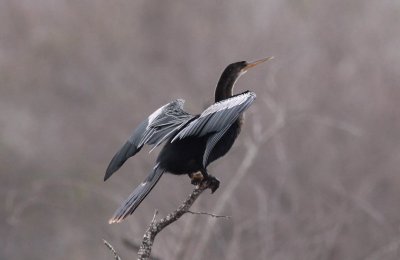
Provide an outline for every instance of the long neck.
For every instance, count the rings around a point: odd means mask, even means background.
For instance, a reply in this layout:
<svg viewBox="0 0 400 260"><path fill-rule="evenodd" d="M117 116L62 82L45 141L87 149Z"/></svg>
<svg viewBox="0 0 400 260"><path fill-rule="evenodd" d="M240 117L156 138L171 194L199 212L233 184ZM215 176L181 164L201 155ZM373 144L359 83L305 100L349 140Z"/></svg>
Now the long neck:
<svg viewBox="0 0 400 260"><path fill-rule="evenodd" d="M223 75L225 74L224 72L221 76L220 80L218 82L215 92L215 102L216 102L232 97L233 93L233 88L235 83L237 79L237 77L233 77L230 75Z"/></svg>

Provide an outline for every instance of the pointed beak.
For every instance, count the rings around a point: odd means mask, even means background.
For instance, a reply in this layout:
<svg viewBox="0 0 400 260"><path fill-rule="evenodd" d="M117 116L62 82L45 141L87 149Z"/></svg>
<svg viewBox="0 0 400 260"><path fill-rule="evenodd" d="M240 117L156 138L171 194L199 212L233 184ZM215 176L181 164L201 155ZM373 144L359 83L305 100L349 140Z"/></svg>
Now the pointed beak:
<svg viewBox="0 0 400 260"><path fill-rule="evenodd" d="M253 62L247 63L247 64L244 68L243 67L241 71L245 72L249 69L254 67L269 60L273 60L271 59L275 58L271 56L271 57L264 58Z"/></svg>

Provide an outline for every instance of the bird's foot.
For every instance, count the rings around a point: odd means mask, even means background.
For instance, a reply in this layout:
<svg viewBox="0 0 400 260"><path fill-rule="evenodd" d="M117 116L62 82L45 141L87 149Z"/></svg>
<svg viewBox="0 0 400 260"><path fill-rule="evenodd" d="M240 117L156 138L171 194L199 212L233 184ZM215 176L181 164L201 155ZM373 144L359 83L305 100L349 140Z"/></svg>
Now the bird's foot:
<svg viewBox="0 0 400 260"><path fill-rule="evenodd" d="M217 178L211 175L208 175L208 177L203 179L200 185L203 185L203 187L210 188L212 194L219 188L220 182Z"/></svg>
<svg viewBox="0 0 400 260"><path fill-rule="evenodd" d="M196 185L196 186L201 184L204 179L205 179L202 173L200 172L194 172L196 173L192 173L189 175L191 179L191 183L192 185Z"/></svg>

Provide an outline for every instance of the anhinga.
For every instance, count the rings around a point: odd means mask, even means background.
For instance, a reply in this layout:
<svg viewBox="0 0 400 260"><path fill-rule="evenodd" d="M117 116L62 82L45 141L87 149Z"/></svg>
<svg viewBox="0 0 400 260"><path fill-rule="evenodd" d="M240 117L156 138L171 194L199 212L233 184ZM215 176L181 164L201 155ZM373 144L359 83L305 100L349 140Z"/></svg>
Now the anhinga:
<svg viewBox="0 0 400 260"><path fill-rule="evenodd" d="M243 112L252 104L256 97L255 93L248 91L234 95L232 93L236 80L249 69L272 58L268 57L251 63L244 61L234 63L227 66L219 79L215 92L215 103L198 115L191 115L183 110L184 100L178 99L161 107L153 113L135 129L132 135L128 140L113 157L107 169L104 180L106 180L123 165L126 160L140 151L144 144L152 145L156 147L166 140L166 144L162 149L157 159L154 167L146 179L141 183L115 212L109 223L120 222L133 212L156 184L165 171L177 175L188 174L191 178L195 173L200 172L204 180L211 180L215 184L211 188L213 193L218 187L220 183L216 178L208 174L207 168L209 164L227 153L231 148L241 129L243 118ZM192 184L198 184L198 180L192 178Z"/></svg>

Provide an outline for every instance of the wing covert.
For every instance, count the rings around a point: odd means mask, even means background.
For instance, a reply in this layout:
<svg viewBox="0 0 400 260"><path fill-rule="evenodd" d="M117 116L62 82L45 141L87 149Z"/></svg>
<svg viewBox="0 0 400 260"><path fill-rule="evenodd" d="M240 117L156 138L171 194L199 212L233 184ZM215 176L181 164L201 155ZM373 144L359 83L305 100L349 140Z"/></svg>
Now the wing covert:
<svg viewBox="0 0 400 260"><path fill-rule="evenodd" d="M108 166L104 180L108 179L111 175L121 167L127 159L135 155L142 148L144 144L153 145L153 147L150 152L156 147L179 130L183 126L192 119L195 117L183 110L184 99L178 99L161 107L154 112L136 128L131 136L115 155Z"/></svg>
<svg viewBox="0 0 400 260"><path fill-rule="evenodd" d="M203 165L206 166L209 155L215 145L226 132L229 128L248 107L254 102L256 95L254 92L247 91L214 104L207 108L200 116L189 123L175 135L171 142L190 136L203 136L209 134L211 134L207 142L205 153L203 159Z"/></svg>

